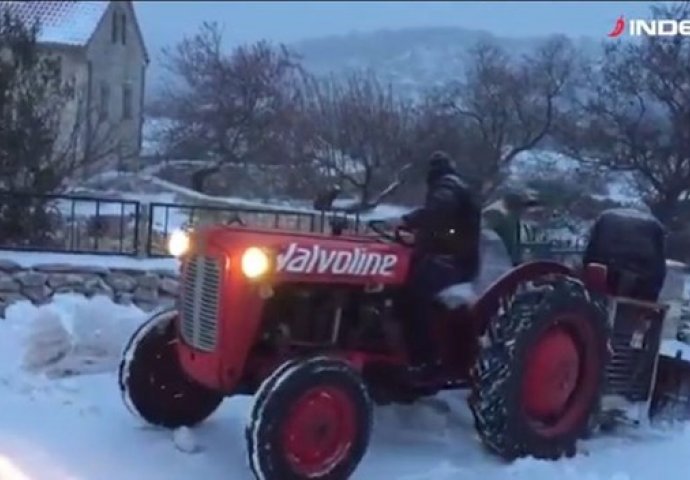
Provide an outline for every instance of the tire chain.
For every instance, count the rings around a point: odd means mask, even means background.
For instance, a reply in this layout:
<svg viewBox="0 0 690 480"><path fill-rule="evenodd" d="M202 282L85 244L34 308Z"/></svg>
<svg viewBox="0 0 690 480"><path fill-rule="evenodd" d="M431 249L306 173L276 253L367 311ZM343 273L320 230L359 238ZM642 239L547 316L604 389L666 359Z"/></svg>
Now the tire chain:
<svg viewBox="0 0 690 480"><path fill-rule="evenodd" d="M471 372L471 379L475 387L469 398L469 402L475 421L476 430L489 447L510 457L518 457L526 454L525 445L519 444L508 445L510 441L506 436L503 421L507 407L502 396L497 393L508 379L515 348L515 340L521 332L532 327L534 314L542 307L547 293L554 293L558 295L566 295L571 298L584 298L605 311L605 306L601 300L591 298L581 281L559 275L556 281L512 296L507 300L508 308L502 308L499 314L489 322L487 331L480 341L481 346L477 361Z"/></svg>

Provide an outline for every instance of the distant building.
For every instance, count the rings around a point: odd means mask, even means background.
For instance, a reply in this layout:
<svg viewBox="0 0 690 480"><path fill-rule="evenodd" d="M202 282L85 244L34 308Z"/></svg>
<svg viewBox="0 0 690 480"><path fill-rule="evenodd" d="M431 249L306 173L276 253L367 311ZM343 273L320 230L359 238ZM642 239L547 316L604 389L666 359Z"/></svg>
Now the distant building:
<svg viewBox="0 0 690 480"><path fill-rule="evenodd" d="M75 98L63 117L65 130L63 138L74 137L74 126L78 125L78 145L74 154L97 160L96 168L132 167L138 160L142 144L143 111L146 71L150 60L131 1L2 1L0 8L8 7L10 12L28 24L38 21L41 28L38 39L42 48L61 59L61 72L64 80L73 81L75 86ZM91 122L84 121L88 111Z"/></svg>

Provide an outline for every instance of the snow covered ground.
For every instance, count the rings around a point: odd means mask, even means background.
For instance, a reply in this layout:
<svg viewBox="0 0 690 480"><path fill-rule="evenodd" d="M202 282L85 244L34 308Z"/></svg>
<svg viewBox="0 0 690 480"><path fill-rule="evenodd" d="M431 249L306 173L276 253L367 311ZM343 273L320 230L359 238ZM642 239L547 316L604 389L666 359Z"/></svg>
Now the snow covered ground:
<svg viewBox="0 0 690 480"><path fill-rule="evenodd" d="M174 258L146 258L130 257L119 255L105 255L77 254L46 252L35 252L11 250L0 250L0 261L9 261L17 264L24 268L29 268L41 265L53 265L57 264L79 266L96 266L106 268L114 268L138 270L179 270L179 261Z"/></svg>
<svg viewBox="0 0 690 480"><path fill-rule="evenodd" d="M146 316L138 308L114 305L108 299L58 295L52 303L38 308L23 302L10 307L0 325L0 480L173 480L193 478L242 480L251 478L244 457L243 428L252 399L246 398L229 399L217 414L195 431L174 434L140 425L122 406L114 373L124 341ZM448 393L441 399L415 406L378 409L371 448L354 479L428 480L493 479L556 480L685 480L690 470L687 454L690 449L690 429L656 430L627 430L612 437L600 437L582 444L579 456L568 461L545 462L526 459L507 465L484 452L473 434L471 419L460 393ZM82 374L61 378L65 372Z"/></svg>

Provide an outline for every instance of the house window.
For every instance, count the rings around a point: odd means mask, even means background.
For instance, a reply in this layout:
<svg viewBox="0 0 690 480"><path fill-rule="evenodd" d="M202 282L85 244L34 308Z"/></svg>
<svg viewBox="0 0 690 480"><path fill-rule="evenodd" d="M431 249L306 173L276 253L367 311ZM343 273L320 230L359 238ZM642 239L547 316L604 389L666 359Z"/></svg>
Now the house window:
<svg viewBox="0 0 690 480"><path fill-rule="evenodd" d="M111 35L111 43L115 44L116 43L117 43L119 37L118 32L118 24L119 16L118 12L114 12L112 16Z"/></svg>
<svg viewBox="0 0 690 480"><path fill-rule="evenodd" d="M99 117L99 120L103 121L108 119L109 114L110 98L110 86L106 83L102 83L100 87Z"/></svg>
<svg viewBox="0 0 690 480"><path fill-rule="evenodd" d="M121 24L120 22L121 30L121 42L124 46L126 44L127 32L127 16L124 12L121 15Z"/></svg>
<svg viewBox="0 0 690 480"><path fill-rule="evenodd" d="M133 97L132 86L128 84L124 84L122 91L122 119L132 119Z"/></svg>

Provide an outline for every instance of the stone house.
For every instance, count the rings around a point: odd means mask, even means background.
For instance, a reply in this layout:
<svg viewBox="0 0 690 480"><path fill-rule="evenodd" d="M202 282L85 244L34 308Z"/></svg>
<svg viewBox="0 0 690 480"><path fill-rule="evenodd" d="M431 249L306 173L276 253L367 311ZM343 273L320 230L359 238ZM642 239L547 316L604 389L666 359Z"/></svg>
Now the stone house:
<svg viewBox="0 0 690 480"><path fill-rule="evenodd" d="M87 159L91 171L115 167L132 168L138 161L142 143L143 111L146 74L149 58L142 34L135 13L132 1L64 1L0 1L0 9L4 7L29 25L38 20L40 28L38 40L42 49L59 58L63 80L73 82L75 94L64 114L61 136L65 142L72 138L75 145L72 155Z"/></svg>

